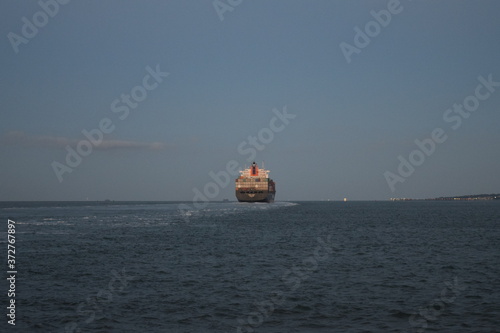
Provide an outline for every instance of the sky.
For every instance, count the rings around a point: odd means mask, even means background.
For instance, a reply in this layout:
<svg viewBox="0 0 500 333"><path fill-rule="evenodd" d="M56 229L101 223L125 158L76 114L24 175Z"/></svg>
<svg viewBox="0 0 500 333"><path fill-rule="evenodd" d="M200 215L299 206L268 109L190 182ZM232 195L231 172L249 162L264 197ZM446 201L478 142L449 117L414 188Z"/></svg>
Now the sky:
<svg viewBox="0 0 500 333"><path fill-rule="evenodd" d="M90 1L1 1L0 84L0 200L194 200L197 192L211 200L234 199L234 180L237 170L250 165L253 160L269 169L277 187L276 200L386 200L393 197L419 198L500 192L500 157L498 145L500 138L500 1L438 1L222 0L136 1L128 0Z"/></svg>

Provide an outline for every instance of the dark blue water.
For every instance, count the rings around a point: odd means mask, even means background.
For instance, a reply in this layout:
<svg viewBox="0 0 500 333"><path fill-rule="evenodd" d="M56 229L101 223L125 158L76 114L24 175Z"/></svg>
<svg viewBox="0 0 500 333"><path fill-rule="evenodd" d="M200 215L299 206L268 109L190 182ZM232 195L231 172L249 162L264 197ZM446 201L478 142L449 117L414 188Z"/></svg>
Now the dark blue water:
<svg viewBox="0 0 500 333"><path fill-rule="evenodd" d="M3 313L1 327L20 332L500 332L500 201L478 202L312 202L261 204L211 203L203 210L179 211L176 203L0 203L2 257L7 258L7 217L16 221L16 327L7 324L8 284L3 278L1 296Z"/></svg>

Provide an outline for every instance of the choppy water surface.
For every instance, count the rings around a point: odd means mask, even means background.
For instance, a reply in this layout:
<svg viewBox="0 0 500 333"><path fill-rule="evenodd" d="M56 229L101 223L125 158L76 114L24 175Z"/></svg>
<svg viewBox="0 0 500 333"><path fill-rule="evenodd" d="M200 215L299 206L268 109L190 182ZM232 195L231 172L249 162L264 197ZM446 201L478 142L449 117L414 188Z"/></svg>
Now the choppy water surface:
<svg viewBox="0 0 500 333"><path fill-rule="evenodd" d="M500 201L484 202L277 202L273 204L212 203L201 210L179 210L176 203L0 203L0 215L4 222L0 240L6 250L7 217L16 221L16 258L18 271L16 286L16 331L24 332L500 332ZM1 290L9 289L4 279ZM3 327L8 327L4 314Z"/></svg>

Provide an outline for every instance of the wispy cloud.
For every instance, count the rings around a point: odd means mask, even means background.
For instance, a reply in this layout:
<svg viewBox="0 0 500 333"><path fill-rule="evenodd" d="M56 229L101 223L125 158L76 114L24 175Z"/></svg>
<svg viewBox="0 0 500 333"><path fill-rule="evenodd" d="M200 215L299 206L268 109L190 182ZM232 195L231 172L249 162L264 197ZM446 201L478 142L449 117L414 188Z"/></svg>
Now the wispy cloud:
<svg viewBox="0 0 500 333"><path fill-rule="evenodd" d="M67 137L47 136L33 136L20 131L10 131L2 136L0 139L0 145L5 146L18 146L44 148L64 148L67 146L75 146L80 140L65 138ZM127 149L146 150L163 150L175 147L171 144L159 142L143 142L120 140L107 140L103 139L98 145L94 145L94 149L99 150Z"/></svg>

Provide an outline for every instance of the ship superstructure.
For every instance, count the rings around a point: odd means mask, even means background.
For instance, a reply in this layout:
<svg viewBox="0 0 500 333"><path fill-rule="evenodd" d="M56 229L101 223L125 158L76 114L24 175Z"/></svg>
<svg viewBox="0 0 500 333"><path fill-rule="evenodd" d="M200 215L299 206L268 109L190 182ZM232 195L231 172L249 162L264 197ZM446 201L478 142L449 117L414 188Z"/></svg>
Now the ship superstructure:
<svg viewBox="0 0 500 333"><path fill-rule="evenodd" d="M273 180L269 178L270 171L263 168L259 168L257 164L254 161L250 167L240 171L240 177L235 180L235 193L239 202L273 202L276 193L275 184Z"/></svg>

